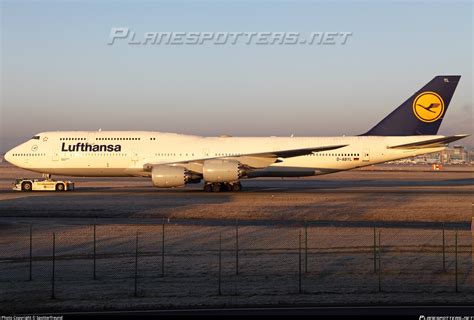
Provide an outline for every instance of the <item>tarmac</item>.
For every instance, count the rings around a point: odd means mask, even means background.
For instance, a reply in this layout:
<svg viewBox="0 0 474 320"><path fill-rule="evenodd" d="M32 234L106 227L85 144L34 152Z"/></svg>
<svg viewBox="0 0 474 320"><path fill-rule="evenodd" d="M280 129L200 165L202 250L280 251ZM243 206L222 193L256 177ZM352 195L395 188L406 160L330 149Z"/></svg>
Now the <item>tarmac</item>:
<svg viewBox="0 0 474 320"><path fill-rule="evenodd" d="M11 184L17 177L39 177L41 176L3 163L0 167L0 221L37 218L60 219L109 219L117 222L164 219L198 220L241 221L322 221L340 223L344 222L417 223L445 223L470 224L473 215L474 167L453 167L440 171L432 171L429 166L408 167L392 166L380 166L307 178L266 178L243 180L243 192L206 193L202 191L202 184L192 184L182 188L164 189L153 188L149 178L68 178L76 182L76 190L69 192L18 192L11 190Z"/></svg>
<svg viewBox="0 0 474 320"><path fill-rule="evenodd" d="M112 316L141 314L158 315L201 309L200 314L237 314L284 313L281 307L287 307L288 313L329 314L343 310L371 313L375 306L428 306L428 309L415 309L428 313L430 306L452 306L469 305L473 300L474 282L471 223L473 215L474 167L451 166L435 172L428 166L400 166L386 165L308 178L242 180L243 192L204 193L201 183L173 189L154 189L149 178L68 178L76 182L76 190L69 192L17 192L10 189L15 178L41 176L4 164L0 164L0 309L10 313L41 312L69 312L73 314L109 312ZM53 234L56 242L56 279L53 300L51 289ZM399 308L409 313L415 310ZM240 309L231 311L228 306ZM222 247L222 271L220 259Z"/></svg>

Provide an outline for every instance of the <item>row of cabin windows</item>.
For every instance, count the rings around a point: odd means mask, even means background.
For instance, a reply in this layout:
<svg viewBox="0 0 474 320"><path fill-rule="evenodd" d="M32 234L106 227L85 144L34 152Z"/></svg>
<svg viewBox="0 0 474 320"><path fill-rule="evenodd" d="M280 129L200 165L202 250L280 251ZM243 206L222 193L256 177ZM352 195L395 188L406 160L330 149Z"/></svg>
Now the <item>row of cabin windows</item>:
<svg viewBox="0 0 474 320"><path fill-rule="evenodd" d="M155 156L162 156L160 157L169 156L194 156L194 153L188 154L189 153L184 154L180 153L179 155L175 153L155 153Z"/></svg>
<svg viewBox="0 0 474 320"><path fill-rule="evenodd" d="M44 156L47 154L43 153L25 153L27 154L21 153L15 153L17 154L13 154L13 156Z"/></svg>
<svg viewBox="0 0 474 320"><path fill-rule="evenodd" d="M119 156L127 156L127 154L125 153L120 153L112 152L110 153L81 153L82 155L91 156L95 155L98 156L103 156L107 155L108 156L112 155ZM30 153L16 153L12 155L15 156L19 157L34 156L46 156L46 154L44 153L36 153L38 154Z"/></svg>
<svg viewBox="0 0 474 320"><path fill-rule="evenodd" d="M125 153L118 153L114 152L106 153L98 153L94 152L90 153L87 152L79 154L82 156L115 156L127 156L127 154Z"/></svg>
<svg viewBox="0 0 474 320"><path fill-rule="evenodd" d="M342 154L340 153L336 154L330 153L332 154L318 153L314 153L307 156L354 156L358 157L359 155L358 153L354 154L356 153L345 154L347 153Z"/></svg>
<svg viewBox="0 0 474 320"><path fill-rule="evenodd" d="M111 152L109 153L81 153L87 156L94 155L101 156L108 155L125 156L128 154L124 153ZM310 155L314 156L359 156L359 154L332 154L317 153L313 154ZM30 153L26 154L20 153L22 154L13 154L13 156L44 156L47 154L43 153ZM223 153L216 153L215 156L238 156L241 154ZM155 153L155 156L175 156L178 154L172 153ZM179 154L179 156L190 156L188 155L194 156L194 153L190 154L186 153L187 154Z"/></svg>
<svg viewBox="0 0 474 320"><path fill-rule="evenodd" d="M344 154L334 154L314 153L307 156L347 156L358 157L359 155L358 153ZM214 156L239 156L242 154L238 153L215 153ZM174 153L155 153L155 156L177 156L178 154ZM189 154L187 153L185 154L180 154L178 155L181 156L188 156ZM194 157L194 153L190 155Z"/></svg>
<svg viewBox="0 0 474 320"><path fill-rule="evenodd" d="M215 153L215 156L240 156L240 154L238 153Z"/></svg>
<svg viewBox="0 0 474 320"><path fill-rule="evenodd" d="M141 138L96 138L96 140L108 140L108 141L112 140L116 141L118 140L122 141L127 140L125 141L134 140L141 140ZM76 138L60 138L60 141L83 141L88 140L85 138L78 137Z"/></svg>
<svg viewBox="0 0 474 320"><path fill-rule="evenodd" d="M115 141L119 140L122 141L137 140L137 141L142 139L140 138L96 138L96 140L106 140L111 141L111 140Z"/></svg>

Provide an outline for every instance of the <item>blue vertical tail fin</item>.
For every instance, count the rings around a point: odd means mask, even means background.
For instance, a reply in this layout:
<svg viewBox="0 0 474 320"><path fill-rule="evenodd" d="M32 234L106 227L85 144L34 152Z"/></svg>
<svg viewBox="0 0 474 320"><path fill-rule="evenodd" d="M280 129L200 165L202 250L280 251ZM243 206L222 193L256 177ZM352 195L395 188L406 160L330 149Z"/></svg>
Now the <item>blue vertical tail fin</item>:
<svg viewBox="0 0 474 320"><path fill-rule="evenodd" d="M419 135L436 135L461 76L436 76L422 88L414 94L401 105L370 130L362 135L377 136L396 136Z"/></svg>

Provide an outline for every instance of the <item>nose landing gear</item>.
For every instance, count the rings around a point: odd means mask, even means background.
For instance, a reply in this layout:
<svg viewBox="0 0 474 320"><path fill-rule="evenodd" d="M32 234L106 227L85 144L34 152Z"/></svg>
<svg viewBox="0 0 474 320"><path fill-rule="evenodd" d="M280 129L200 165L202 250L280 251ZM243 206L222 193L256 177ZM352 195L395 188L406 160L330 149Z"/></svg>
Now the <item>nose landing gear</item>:
<svg viewBox="0 0 474 320"><path fill-rule="evenodd" d="M226 191L237 192L242 190L242 186L239 180L238 182L228 183L212 183L206 182L204 186L204 191L207 192L219 192L223 191L224 192Z"/></svg>

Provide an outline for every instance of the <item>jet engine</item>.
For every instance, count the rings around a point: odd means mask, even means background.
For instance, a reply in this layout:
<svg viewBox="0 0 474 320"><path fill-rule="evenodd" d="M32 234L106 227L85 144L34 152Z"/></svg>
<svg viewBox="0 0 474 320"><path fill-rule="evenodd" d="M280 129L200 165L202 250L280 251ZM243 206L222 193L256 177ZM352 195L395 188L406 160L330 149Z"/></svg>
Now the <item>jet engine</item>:
<svg viewBox="0 0 474 320"><path fill-rule="evenodd" d="M152 182L155 187L167 188L183 186L187 183L193 183L198 182L202 179L200 176L192 173L182 167L176 166L159 165L152 168L151 174Z"/></svg>
<svg viewBox="0 0 474 320"><path fill-rule="evenodd" d="M216 183L223 182L232 182L236 181L240 178L245 175L245 171L241 164L237 161L233 160L217 159L212 159L204 161L203 168L203 177L206 182Z"/></svg>

